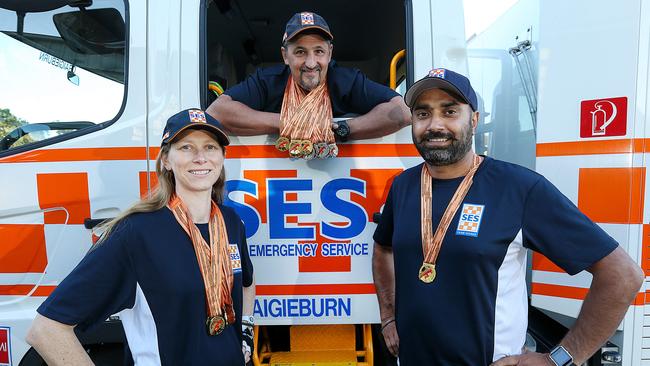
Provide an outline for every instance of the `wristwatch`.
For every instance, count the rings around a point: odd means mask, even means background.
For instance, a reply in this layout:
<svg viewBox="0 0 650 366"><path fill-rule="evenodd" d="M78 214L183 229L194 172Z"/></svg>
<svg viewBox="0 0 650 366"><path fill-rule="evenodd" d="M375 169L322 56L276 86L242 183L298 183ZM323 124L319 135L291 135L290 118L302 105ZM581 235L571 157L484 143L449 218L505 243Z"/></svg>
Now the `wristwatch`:
<svg viewBox="0 0 650 366"><path fill-rule="evenodd" d="M347 141L350 133L350 129L348 124L345 120L341 120L336 122L335 122L338 126L334 131L334 132L339 141L345 142Z"/></svg>
<svg viewBox="0 0 650 366"><path fill-rule="evenodd" d="M559 345L550 351L549 356L550 360L557 366L574 366L573 358L563 346Z"/></svg>
<svg viewBox="0 0 650 366"><path fill-rule="evenodd" d="M254 325L254 318L253 316L249 316L243 315L241 321L242 325L244 326L251 327L251 329Z"/></svg>

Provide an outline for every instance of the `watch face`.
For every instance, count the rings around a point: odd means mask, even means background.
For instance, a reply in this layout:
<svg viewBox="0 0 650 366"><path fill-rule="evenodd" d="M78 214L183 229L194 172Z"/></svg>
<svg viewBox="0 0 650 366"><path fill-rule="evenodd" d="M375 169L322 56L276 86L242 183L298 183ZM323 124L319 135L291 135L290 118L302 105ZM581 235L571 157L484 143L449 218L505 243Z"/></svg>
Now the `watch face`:
<svg viewBox="0 0 650 366"><path fill-rule="evenodd" d="M336 132L336 134L342 137L347 137L345 136L349 135L349 125L348 127L347 123L343 123L339 122L338 125L338 127L335 132Z"/></svg>
<svg viewBox="0 0 650 366"><path fill-rule="evenodd" d="M557 347L551 351L550 356L553 361L559 366L563 366L570 365L572 362L572 358L570 354L561 346Z"/></svg>

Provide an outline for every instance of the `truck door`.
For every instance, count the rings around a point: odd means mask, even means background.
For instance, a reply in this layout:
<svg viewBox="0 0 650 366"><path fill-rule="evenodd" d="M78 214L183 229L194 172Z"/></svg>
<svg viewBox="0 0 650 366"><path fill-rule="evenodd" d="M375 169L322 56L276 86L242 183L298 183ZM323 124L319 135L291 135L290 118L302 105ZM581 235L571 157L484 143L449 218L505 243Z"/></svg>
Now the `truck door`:
<svg viewBox="0 0 650 366"><path fill-rule="evenodd" d="M648 38L650 24L646 21L650 8L639 0L611 7L604 1L591 2L589 7L573 2L526 0L490 2L467 0L445 4L441 1L412 2L415 29L431 29L426 32L415 31L413 39L417 46L413 55L416 77L423 75L429 64L467 73L478 95L480 116L474 148L480 153L528 167L541 173L577 205L579 209L611 236L648 271L648 233L646 201L647 164L644 157L647 136ZM591 282L591 275L585 271L571 277L542 255L536 253L531 256L529 273L531 313L543 315L544 321L559 325L564 331L575 322ZM643 286L619 328L610 339L611 347L603 348L609 364L634 365L650 364L646 291ZM564 335L554 335L555 343ZM453 26L464 23L464 30ZM595 362L601 363L597 354Z"/></svg>
<svg viewBox="0 0 650 366"><path fill-rule="evenodd" d="M62 1L22 2L0 1L0 152L0 302L0 336L9 342L0 351L0 365L4 351L9 363L18 364L30 347L23 341L38 306L79 261L92 245L91 227L101 218L112 217L139 197L142 191L141 178L147 170L146 127L147 115L145 54L147 15L142 2L127 3L121 0L96 0L85 5L68 6Z"/></svg>

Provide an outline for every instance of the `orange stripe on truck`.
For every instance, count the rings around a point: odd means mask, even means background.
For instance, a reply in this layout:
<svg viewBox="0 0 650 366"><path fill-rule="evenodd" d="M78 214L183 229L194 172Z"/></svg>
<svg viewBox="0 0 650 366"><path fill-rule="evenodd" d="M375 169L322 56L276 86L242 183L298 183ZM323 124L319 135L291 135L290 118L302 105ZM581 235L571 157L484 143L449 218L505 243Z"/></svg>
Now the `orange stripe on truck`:
<svg viewBox="0 0 650 366"><path fill-rule="evenodd" d="M573 287L560 285L539 283L532 282L531 293L534 295L548 296L569 299L584 300L589 290L588 288ZM646 292L638 292L632 303L634 305L646 305Z"/></svg>
<svg viewBox="0 0 650 366"><path fill-rule="evenodd" d="M98 147L92 148L49 149L35 150L0 158L0 163L54 162L77 161L132 160L147 160L147 151L145 147ZM617 139L613 140L598 140L542 143L536 144L536 157L542 157L584 155L637 153L650 152L650 139ZM345 144L339 145L339 157L419 157L417 150L410 142L403 144ZM227 147L229 158L287 158L286 153L280 152L272 145L234 145ZM160 149L159 147L150 147L149 156L151 160L155 160Z"/></svg>
<svg viewBox="0 0 650 366"><path fill-rule="evenodd" d="M531 293L535 295L539 295L556 297L572 299L583 300L585 297L589 289L587 288L583 288L566 286L551 284L538 283L532 282Z"/></svg>
<svg viewBox="0 0 650 366"><path fill-rule="evenodd" d="M360 284L305 284L283 285L256 285L256 295L263 296L298 295L325 295L358 294L375 294L375 288L373 283L364 283Z"/></svg>
<svg viewBox="0 0 650 366"><path fill-rule="evenodd" d="M24 296L30 293L34 287L34 285L0 285L0 296ZM50 295L54 290L57 286L38 286L31 296L39 296L46 297Z"/></svg>
<svg viewBox="0 0 650 366"><path fill-rule="evenodd" d="M536 157L542 157L562 156L585 155L612 154L640 153L646 152L650 146L650 139L638 138L640 139L589 140L565 142L541 143L537 144L536 149Z"/></svg>
<svg viewBox="0 0 650 366"><path fill-rule="evenodd" d="M284 285L256 285L256 295L263 296L300 295L319 295L362 294L375 294L375 288L373 283L363 283L361 284L306 284ZM27 295L35 285L0 285L0 295ZM39 286L31 296L49 296L57 286Z"/></svg>
<svg viewBox="0 0 650 366"><path fill-rule="evenodd" d="M85 161L131 160L146 160L146 148L142 147L99 147L95 148L80 148L35 150L2 158L0 158L0 163L15 163L38 162L62 162ZM151 158L155 159L156 155Z"/></svg>
<svg viewBox="0 0 650 366"><path fill-rule="evenodd" d="M132 160L147 160L147 149L143 147L98 147L96 148L83 148L49 149L35 150L0 158L0 163L60 162L89 161ZM339 157L420 157L414 145L410 144L357 144L339 145ZM227 147L227 156L234 159L249 158L288 158L287 152L280 152L272 145L233 145ZM154 161L160 151L160 147L150 147L149 152L149 158Z"/></svg>

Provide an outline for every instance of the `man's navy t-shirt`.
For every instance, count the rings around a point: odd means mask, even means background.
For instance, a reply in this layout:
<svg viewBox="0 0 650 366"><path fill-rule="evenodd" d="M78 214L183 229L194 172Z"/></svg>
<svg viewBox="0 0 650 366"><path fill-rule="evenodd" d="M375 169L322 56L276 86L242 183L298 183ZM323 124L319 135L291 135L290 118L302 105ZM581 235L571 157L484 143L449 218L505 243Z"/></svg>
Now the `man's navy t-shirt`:
<svg viewBox="0 0 650 366"><path fill-rule="evenodd" d="M396 323L400 340L399 357L401 366L424 365L487 365L503 356L521 354L527 328L526 247L540 252L570 274L577 274L610 253L618 244L577 209L575 205L542 176L523 167L485 157L475 176L473 184L455 215L446 233L436 264L437 276L431 284L419 281L418 272L423 261L420 221L420 177L422 164L404 171L392 184L374 239L380 245L393 247L396 288ZM463 178L445 180L433 179L433 233L450 200Z"/></svg>
<svg viewBox="0 0 650 366"><path fill-rule="evenodd" d="M328 88L334 117L339 117L345 114L366 114L377 105L388 101L399 94L393 90L369 79L357 69L338 66L335 61L330 61L327 73ZM269 112L280 113L284 92L291 73L289 67L285 65L277 65L271 67L258 69L242 82L226 90L224 94L228 95L234 100L242 103L255 110Z"/></svg>
<svg viewBox="0 0 650 366"><path fill-rule="evenodd" d="M208 335L206 325L207 316L204 284L191 240L167 207L153 212L132 214L120 223L105 241L89 253L37 310L44 316L68 325L76 324L83 330L100 323L111 315L119 312L135 364L190 365L243 365L241 326L242 304L242 286L251 286L254 270L249 257L244 227L236 213L230 208L220 205L227 229L234 280L232 295L237 324L228 325L222 334L213 336ZM209 238L208 224L197 224L204 238Z"/></svg>

